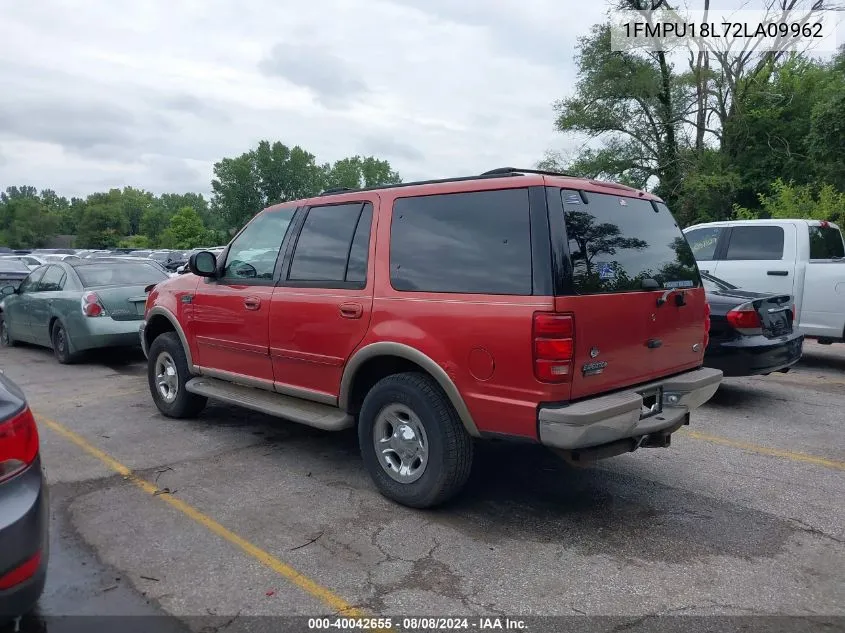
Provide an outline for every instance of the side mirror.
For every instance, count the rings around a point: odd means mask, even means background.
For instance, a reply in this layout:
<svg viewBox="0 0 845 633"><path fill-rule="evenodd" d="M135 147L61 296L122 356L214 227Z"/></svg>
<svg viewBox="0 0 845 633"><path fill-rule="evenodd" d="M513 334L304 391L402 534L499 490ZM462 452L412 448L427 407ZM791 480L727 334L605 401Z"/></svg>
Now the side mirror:
<svg viewBox="0 0 845 633"><path fill-rule="evenodd" d="M3 297L15 294L17 289L13 286L9 285L1 288L0 289L0 296L4 296Z"/></svg>
<svg viewBox="0 0 845 633"><path fill-rule="evenodd" d="M211 278L216 276L217 270L217 265L216 258L213 253L207 251L204 251L191 255L188 262L188 268L190 272L198 276Z"/></svg>

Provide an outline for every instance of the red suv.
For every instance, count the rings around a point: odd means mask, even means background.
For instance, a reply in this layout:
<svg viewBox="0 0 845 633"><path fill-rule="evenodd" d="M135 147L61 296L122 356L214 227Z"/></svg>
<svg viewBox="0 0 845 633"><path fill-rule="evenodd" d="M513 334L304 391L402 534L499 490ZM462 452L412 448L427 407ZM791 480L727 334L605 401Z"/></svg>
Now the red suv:
<svg viewBox="0 0 845 633"><path fill-rule="evenodd" d="M141 335L153 399L162 414L177 418L198 415L209 397L327 430L357 428L364 463L383 495L414 508L434 506L455 494L468 480L476 437L539 442L578 463L646 447L667 447L672 433L689 421L689 412L707 401L717 390L723 373L702 367L710 316L694 256L666 205L656 196L621 185L532 170L502 168L476 176L355 190L332 190L310 199L283 203L263 210L242 230L219 257L205 251L190 257L190 274L162 282L149 292Z"/></svg>

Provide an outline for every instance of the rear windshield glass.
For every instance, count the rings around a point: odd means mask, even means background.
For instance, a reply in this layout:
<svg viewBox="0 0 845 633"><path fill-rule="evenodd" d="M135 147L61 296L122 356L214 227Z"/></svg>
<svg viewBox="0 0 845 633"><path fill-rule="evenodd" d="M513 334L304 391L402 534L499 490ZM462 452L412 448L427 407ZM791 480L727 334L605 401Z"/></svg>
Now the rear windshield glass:
<svg viewBox="0 0 845 633"><path fill-rule="evenodd" d="M111 264L80 266L75 269L85 287L120 285L145 285L162 281L169 277L157 268L146 264Z"/></svg>
<svg viewBox="0 0 845 633"><path fill-rule="evenodd" d="M810 248L810 259L826 259L841 258L845 257L845 248L840 230L831 226L809 226Z"/></svg>
<svg viewBox="0 0 845 633"><path fill-rule="evenodd" d="M700 286L700 278L692 251L665 203L653 205L649 200L593 193L586 193L586 204L577 191L562 190L564 214L573 273L573 287L577 294L592 294L641 290L644 279L653 279L663 288L687 288Z"/></svg>

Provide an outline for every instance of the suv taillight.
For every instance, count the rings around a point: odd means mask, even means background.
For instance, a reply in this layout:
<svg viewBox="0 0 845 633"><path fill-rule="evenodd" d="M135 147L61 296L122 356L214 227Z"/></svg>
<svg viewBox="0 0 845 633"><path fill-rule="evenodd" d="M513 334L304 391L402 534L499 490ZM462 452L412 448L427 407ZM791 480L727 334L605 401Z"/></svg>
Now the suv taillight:
<svg viewBox="0 0 845 633"><path fill-rule="evenodd" d="M533 332L533 356L535 377L542 382L555 383L570 382L572 373L572 361L574 354L574 315L541 312L534 315Z"/></svg>
<svg viewBox="0 0 845 633"><path fill-rule="evenodd" d="M726 316L728 323L736 330L742 334L749 335L762 334L762 323L758 313L752 304L744 304L729 311Z"/></svg>
<svg viewBox="0 0 845 633"><path fill-rule="evenodd" d="M797 320L797 315L796 308L795 304L793 304L791 309L792 321L794 324Z"/></svg>
<svg viewBox="0 0 845 633"><path fill-rule="evenodd" d="M36 424L31 412L28 407L10 419L0 423L0 482L10 479L21 472L34 462L38 452L39 442Z"/></svg>
<svg viewBox="0 0 845 633"><path fill-rule="evenodd" d="M705 302L704 334L704 348L706 349L709 343L709 333L711 325L711 308L709 303Z"/></svg>
<svg viewBox="0 0 845 633"><path fill-rule="evenodd" d="M105 315L105 310L98 295L94 292L86 292L81 299L81 307L83 315L87 317L99 317Z"/></svg>

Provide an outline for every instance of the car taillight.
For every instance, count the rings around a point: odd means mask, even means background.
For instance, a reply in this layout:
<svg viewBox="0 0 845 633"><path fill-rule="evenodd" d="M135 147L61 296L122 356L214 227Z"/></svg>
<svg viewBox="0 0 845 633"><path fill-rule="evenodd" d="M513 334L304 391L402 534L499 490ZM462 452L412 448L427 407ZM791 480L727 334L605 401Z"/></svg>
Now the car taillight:
<svg viewBox="0 0 845 633"><path fill-rule="evenodd" d="M93 292L89 292L84 294L81 300L81 306L83 315L90 317L97 317L105 315L105 310L97 294Z"/></svg>
<svg viewBox="0 0 845 633"><path fill-rule="evenodd" d="M704 334L704 348L706 349L709 343L709 333L711 325L711 308L709 304L705 302Z"/></svg>
<svg viewBox="0 0 845 633"><path fill-rule="evenodd" d="M728 312L726 316L728 323L736 330L742 334L750 335L762 333L762 324L757 310L750 304L744 304Z"/></svg>
<svg viewBox="0 0 845 633"><path fill-rule="evenodd" d="M795 304L793 304L791 309L792 321L794 324L797 320L797 313Z"/></svg>
<svg viewBox="0 0 845 633"><path fill-rule="evenodd" d="M557 383L570 382L572 373L572 361L574 354L574 316L568 315L545 313L535 313L533 327L533 356L535 377L542 382Z"/></svg>
<svg viewBox="0 0 845 633"><path fill-rule="evenodd" d="M0 423L0 482L11 478L18 474L34 462L38 452L39 442L35 421L29 408L25 409L10 419Z"/></svg>
<svg viewBox="0 0 845 633"><path fill-rule="evenodd" d="M41 552L39 551L23 563L5 575L0 577L0 591L6 590L16 586L33 577L37 572L41 563Z"/></svg>

